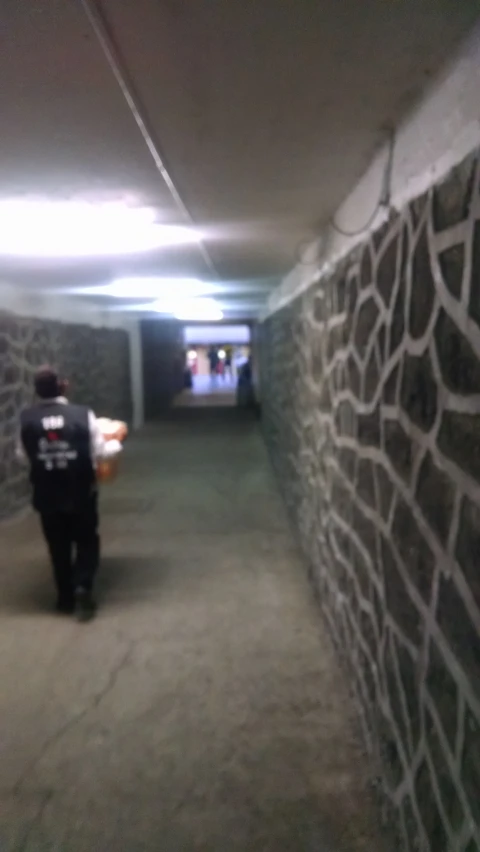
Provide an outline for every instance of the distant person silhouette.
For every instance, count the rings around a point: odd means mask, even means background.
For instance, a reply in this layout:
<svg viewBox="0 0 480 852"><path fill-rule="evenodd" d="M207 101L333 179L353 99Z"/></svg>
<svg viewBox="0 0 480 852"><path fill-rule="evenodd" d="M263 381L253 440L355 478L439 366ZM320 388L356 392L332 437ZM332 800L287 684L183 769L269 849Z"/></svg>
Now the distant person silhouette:
<svg viewBox="0 0 480 852"><path fill-rule="evenodd" d="M216 379L218 373L219 357L218 351L216 347L211 346L208 351L208 357L210 368L210 374L212 381Z"/></svg>

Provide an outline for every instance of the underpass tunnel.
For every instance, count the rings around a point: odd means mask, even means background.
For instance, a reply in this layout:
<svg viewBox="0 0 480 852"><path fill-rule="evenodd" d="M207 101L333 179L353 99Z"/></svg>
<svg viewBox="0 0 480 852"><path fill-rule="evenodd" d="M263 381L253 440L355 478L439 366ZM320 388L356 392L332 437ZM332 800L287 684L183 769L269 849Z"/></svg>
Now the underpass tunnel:
<svg viewBox="0 0 480 852"><path fill-rule="evenodd" d="M169 326L150 319L142 324L145 408L148 417L158 415L172 407L239 406L254 407L255 397L252 376L249 380L247 375L253 363L251 324L220 324L216 326L207 324L181 325L176 323Z"/></svg>
<svg viewBox="0 0 480 852"><path fill-rule="evenodd" d="M77 0L3 1L6 39L1 52L0 243L0 852L157 852L480 852L480 118L480 25L476 0L301 2L181 4L180 0Z"/></svg>

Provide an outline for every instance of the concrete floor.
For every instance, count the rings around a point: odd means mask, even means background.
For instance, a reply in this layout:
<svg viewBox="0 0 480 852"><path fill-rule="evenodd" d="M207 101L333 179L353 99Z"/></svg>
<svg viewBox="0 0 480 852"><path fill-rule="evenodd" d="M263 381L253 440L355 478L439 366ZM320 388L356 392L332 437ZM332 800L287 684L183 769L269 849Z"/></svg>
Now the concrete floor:
<svg viewBox="0 0 480 852"><path fill-rule="evenodd" d="M150 428L127 445L119 482L103 489L104 560L98 589L102 607L97 620L86 626L52 614L49 571L35 517L1 528L0 582L0 852L230 852L375 852L382 849L369 796L364 753L357 739L348 690L335 661L288 529L256 425L234 411L178 410L167 424Z"/></svg>
<svg viewBox="0 0 480 852"><path fill-rule="evenodd" d="M236 405L236 380L232 377L228 377L224 378L219 376L213 378L209 376L198 375L193 377L193 386L191 390L186 390L179 396L175 402L175 407L195 407L199 408L210 407L232 407Z"/></svg>

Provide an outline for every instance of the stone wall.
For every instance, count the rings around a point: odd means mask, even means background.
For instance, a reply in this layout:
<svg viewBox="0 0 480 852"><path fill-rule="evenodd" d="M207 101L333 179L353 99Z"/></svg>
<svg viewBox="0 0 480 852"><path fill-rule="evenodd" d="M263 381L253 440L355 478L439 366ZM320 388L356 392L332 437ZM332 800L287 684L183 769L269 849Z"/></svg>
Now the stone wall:
<svg viewBox="0 0 480 852"><path fill-rule="evenodd" d="M0 312L0 518L8 517L23 508L29 500L29 491L24 468L14 459L19 415L22 408L32 400L32 386L34 371L43 363L55 364L70 380L71 386L70 396L73 401L91 406L97 414L131 420L131 398L129 344L128 334L124 331L24 318Z"/></svg>
<svg viewBox="0 0 480 852"><path fill-rule="evenodd" d="M265 431L276 469L334 640L348 664L368 747L381 773L382 787L396 817L400 848L438 852L474 852L480 850L480 162L472 155L440 185L418 198L347 258L331 274L266 321L261 328L262 396Z"/></svg>

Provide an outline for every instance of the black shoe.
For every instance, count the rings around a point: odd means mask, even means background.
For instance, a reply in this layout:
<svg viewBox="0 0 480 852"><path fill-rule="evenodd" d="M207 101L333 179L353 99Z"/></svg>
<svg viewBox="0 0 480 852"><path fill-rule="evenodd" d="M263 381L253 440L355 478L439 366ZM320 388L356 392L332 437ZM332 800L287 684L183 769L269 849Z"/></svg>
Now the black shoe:
<svg viewBox="0 0 480 852"><path fill-rule="evenodd" d="M56 604L56 610L59 614L68 615L72 615L75 610L75 600L73 595L66 597L68 596L59 595Z"/></svg>
<svg viewBox="0 0 480 852"><path fill-rule="evenodd" d="M78 621L85 622L90 620L94 617L96 610L96 605L91 592L85 589L77 589L75 596L75 614Z"/></svg>

